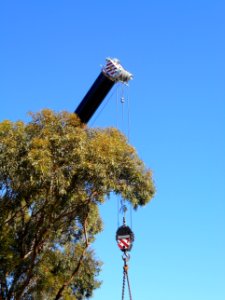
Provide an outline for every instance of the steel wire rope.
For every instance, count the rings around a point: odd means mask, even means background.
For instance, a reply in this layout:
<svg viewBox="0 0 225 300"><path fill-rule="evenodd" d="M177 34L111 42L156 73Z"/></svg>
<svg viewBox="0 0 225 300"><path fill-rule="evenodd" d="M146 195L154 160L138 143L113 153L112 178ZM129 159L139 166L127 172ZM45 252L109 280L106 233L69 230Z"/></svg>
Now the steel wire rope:
<svg viewBox="0 0 225 300"><path fill-rule="evenodd" d="M128 271L127 259L125 258L123 258L124 262L123 270L123 274L122 289L122 300L124 300L125 294L125 290L126 282L127 280L128 291L129 295L129 299L132 300L132 296L130 284L129 280Z"/></svg>
<svg viewBox="0 0 225 300"><path fill-rule="evenodd" d="M129 89L127 89L127 115L128 113L127 120L127 133L128 143L130 143L131 136L130 135L130 130L131 118L130 114L131 116L131 114L130 110L131 112L130 106L131 108L130 99ZM129 206L130 212L130 221L131 229L133 229L133 220L132 209L132 205L130 202L130 208Z"/></svg>
<svg viewBox="0 0 225 300"><path fill-rule="evenodd" d="M122 289L122 300L124 300L125 292L125 288L126 280L125 282L126 278L126 273L124 268L123 272L123 276Z"/></svg>
<svg viewBox="0 0 225 300"><path fill-rule="evenodd" d="M127 270L126 272L126 275L128 287L129 296L130 300L132 300L132 296L130 284Z"/></svg>
<svg viewBox="0 0 225 300"><path fill-rule="evenodd" d="M119 197L117 197L117 228L118 228L120 224L119 220L120 208Z"/></svg>
<svg viewBox="0 0 225 300"><path fill-rule="evenodd" d="M127 130L127 138L128 144L130 141L130 98L128 93L127 98L127 103L126 108L125 105L125 98L124 85L121 87L117 87L116 108L116 124L118 129L119 127L119 111L118 107L119 99L120 97L121 109L121 130L125 135ZM126 281L128 287L129 299L132 300L132 295L131 290L128 273L128 269L127 260L123 257L124 263L123 270L122 291L122 300L124 300L125 295L125 291ZM125 203L125 199L121 198L120 201L118 197L117 202L117 224L119 228L120 214L121 212L123 216L123 225L126 226L126 217L127 207ZM132 205L131 202L129 206L130 212L130 217L131 229L132 227ZM125 107L127 112L128 116L127 115L127 120L125 121Z"/></svg>
<svg viewBox="0 0 225 300"><path fill-rule="evenodd" d="M130 122L131 124L130 120L131 116L130 118L130 99L129 88L127 91L127 105L128 115L127 126L128 126L127 130L128 134L127 132L128 139L128 142L130 142Z"/></svg>

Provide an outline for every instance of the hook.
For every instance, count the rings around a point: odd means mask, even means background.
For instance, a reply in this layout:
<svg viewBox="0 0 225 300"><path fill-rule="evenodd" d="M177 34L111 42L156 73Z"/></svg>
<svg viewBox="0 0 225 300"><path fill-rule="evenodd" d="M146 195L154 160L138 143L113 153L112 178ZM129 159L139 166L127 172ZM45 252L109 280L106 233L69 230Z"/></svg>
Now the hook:
<svg viewBox="0 0 225 300"><path fill-rule="evenodd" d="M123 258L125 265L127 261L128 262L130 260L130 256L125 250L122 256L122 260Z"/></svg>

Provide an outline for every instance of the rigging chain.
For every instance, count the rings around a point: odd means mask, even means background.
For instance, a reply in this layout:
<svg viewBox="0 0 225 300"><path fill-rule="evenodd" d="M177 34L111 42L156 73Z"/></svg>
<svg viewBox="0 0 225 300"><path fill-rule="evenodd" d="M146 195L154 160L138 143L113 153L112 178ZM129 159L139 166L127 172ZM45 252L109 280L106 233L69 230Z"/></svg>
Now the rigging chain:
<svg viewBox="0 0 225 300"><path fill-rule="evenodd" d="M125 252L122 258L123 258L124 262L123 271L123 275L122 292L122 300L124 300L125 290L126 278L127 280L127 281L129 296L130 300L132 300L132 297L130 285L128 274L128 267L127 262L129 259L129 255Z"/></svg>

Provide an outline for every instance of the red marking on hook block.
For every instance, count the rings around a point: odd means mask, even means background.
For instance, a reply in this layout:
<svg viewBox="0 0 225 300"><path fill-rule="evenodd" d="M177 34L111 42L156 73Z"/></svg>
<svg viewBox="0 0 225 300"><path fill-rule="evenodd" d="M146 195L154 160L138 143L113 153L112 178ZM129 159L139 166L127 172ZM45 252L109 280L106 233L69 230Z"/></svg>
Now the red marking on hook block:
<svg viewBox="0 0 225 300"><path fill-rule="evenodd" d="M119 238L117 241L118 247L122 250L129 250L131 245L131 241L129 237L127 238Z"/></svg>

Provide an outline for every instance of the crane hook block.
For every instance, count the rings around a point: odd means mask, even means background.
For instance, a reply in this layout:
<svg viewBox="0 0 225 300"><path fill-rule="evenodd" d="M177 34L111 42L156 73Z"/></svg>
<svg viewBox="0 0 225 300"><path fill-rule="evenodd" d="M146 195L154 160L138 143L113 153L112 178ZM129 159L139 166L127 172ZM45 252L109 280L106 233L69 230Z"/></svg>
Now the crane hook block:
<svg viewBox="0 0 225 300"><path fill-rule="evenodd" d="M116 239L119 249L124 252L129 251L130 251L133 245L134 238L134 234L130 228L129 226L124 225L120 227L119 227L116 233Z"/></svg>

